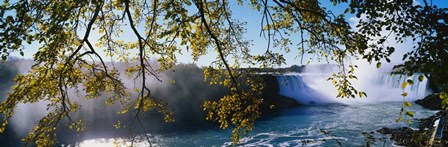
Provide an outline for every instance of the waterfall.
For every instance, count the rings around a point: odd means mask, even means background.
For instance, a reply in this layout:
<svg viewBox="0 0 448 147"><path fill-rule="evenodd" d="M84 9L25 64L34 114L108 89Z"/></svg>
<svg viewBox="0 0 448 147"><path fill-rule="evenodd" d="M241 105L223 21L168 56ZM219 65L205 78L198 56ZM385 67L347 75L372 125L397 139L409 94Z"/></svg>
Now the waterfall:
<svg viewBox="0 0 448 147"><path fill-rule="evenodd" d="M309 105L327 103L334 103L335 101L331 99L328 98L318 91L308 86L308 85L303 79L301 75L280 75L282 76L277 76L277 80L279 84L279 94L288 97L295 99L298 102L305 105Z"/></svg>
<svg viewBox="0 0 448 147"><path fill-rule="evenodd" d="M342 103L346 104L363 103L371 103L385 101L414 101L423 98L429 94L428 81L425 77L420 83L418 79L420 75L416 74L410 77L403 75L377 74L374 76L364 76L364 77L352 82L352 84L357 90L367 92L367 98L351 98L347 99L341 98L336 98L337 92L336 88L330 83L332 82L325 80L330 76L327 74L293 74L291 75L280 75L276 76L279 87L279 94L291 98L304 105L324 104L333 103ZM411 85L407 85L405 89L402 89L402 84L408 80L415 82ZM409 93L405 98L401 94L404 92Z"/></svg>
<svg viewBox="0 0 448 147"><path fill-rule="evenodd" d="M406 82L408 80L412 80L413 84L411 85L407 85L405 89L403 90L412 96L420 97L421 98L427 95L429 90L428 87L428 82L427 78L425 78L420 82L418 78L419 78L420 74L415 74L411 77L407 77L406 75L392 74L378 74L376 78L376 84L381 85L383 85L390 88L398 89L402 89L402 83Z"/></svg>

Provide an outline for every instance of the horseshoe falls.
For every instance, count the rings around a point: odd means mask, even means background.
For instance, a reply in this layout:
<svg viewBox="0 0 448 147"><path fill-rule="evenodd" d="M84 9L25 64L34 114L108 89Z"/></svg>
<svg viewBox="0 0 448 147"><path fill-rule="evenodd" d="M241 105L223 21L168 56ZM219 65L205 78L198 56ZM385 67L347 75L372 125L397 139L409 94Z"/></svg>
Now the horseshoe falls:
<svg viewBox="0 0 448 147"><path fill-rule="evenodd" d="M326 79L331 75L325 74L288 74L286 75L277 75L276 77L279 84L279 94L293 99L303 105L318 105L336 103L346 104L363 103L371 103L389 101L414 101L422 98L429 94L428 81L425 77L420 83L418 77L421 76L417 74L409 77L403 75L381 74L371 76L363 79L359 79L358 83L354 83L353 86L358 89L367 93L367 98L361 98L357 94L354 99L350 98L336 98L337 94L337 90L331 82ZM406 84L404 90L401 85L409 80L413 81L413 84ZM408 96L404 97L400 94L406 92Z"/></svg>

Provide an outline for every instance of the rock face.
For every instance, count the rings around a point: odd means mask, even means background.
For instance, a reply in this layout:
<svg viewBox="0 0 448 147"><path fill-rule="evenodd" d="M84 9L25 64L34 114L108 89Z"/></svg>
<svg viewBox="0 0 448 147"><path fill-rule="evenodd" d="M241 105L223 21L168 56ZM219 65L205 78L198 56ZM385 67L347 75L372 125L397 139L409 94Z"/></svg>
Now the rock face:
<svg viewBox="0 0 448 147"><path fill-rule="evenodd" d="M445 111L439 111L439 112L427 118L419 119L418 118L419 125L419 129L422 130L426 128L430 128L434 123L434 121L441 117L445 115Z"/></svg>
<svg viewBox="0 0 448 147"><path fill-rule="evenodd" d="M262 96L263 98L263 103L262 110L267 110L271 109L270 105L274 105L274 109L279 109L295 107L300 105L298 102L293 99L280 95L279 94L279 84L276 77L272 75L262 75L262 79L263 78L266 85L266 86L263 90Z"/></svg>
<svg viewBox="0 0 448 147"><path fill-rule="evenodd" d="M391 134L391 139L395 141L397 145L412 146L426 146L428 145L427 141L429 140L427 133L427 131L423 130L419 130L417 131L407 127L403 127L399 128L392 128L394 129L387 128L383 128L376 131L382 134Z"/></svg>
<svg viewBox="0 0 448 147"><path fill-rule="evenodd" d="M431 94L427 96L423 99L415 101L416 104L418 104L427 109L434 110L442 110L442 100L440 99L438 94Z"/></svg>
<svg viewBox="0 0 448 147"><path fill-rule="evenodd" d="M432 128L434 121L444 115L445 115L445 111L441 111L427 118L421 119L418 120L419 124L419 128L418 130L414 130L408 127L392 128L382 128L376 131L379 133L384 134L389 134L391 135L391 139L395 141L397 145L410 146L428 146L429 141L430 137L429 133L430 133L428 128Z"/></svg>

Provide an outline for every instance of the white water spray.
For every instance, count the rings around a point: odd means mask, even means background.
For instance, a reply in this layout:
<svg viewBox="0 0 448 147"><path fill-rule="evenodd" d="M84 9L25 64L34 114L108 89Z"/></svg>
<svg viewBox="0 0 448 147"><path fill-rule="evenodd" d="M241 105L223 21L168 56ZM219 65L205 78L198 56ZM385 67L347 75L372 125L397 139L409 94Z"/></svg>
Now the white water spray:
<svg viewBox="0 0 448 147"><path fill-rule="evenodd" d="M279 94L292 98L304 105L313 104L341 103L346 104L371 103L390 101L414 101L422 98L430 93L430 91L427 87L428 81L425 77L420 83L418 79L419 73L409 77L405 75L391 75L389 71L392 71L392 66L385 66L382 68L378 69L367 64L358 64L359 68L355 69L355 76L357 76L358 80L354 79L350 81L355 88L359 91L367 92L367 97L360 98L359 96L352 98L336 98L337 94L337 90L331 82L327 80L334 71L334 65L327 65L329 68L321 68L324 66L306 66L304 72L290 75L282 75L276 76L280 86L279 89ZM408 86L403 90L401 84L408 80L412 80L414 84ZM406 97L400 95L404 92L408 93Z"/></svg>

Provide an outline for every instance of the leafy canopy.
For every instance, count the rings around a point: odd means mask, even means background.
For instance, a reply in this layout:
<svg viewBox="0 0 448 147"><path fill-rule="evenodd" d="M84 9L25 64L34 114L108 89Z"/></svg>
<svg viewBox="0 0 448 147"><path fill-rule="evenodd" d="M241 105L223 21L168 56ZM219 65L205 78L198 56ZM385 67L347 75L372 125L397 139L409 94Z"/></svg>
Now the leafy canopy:
<svg viewBox="0 0 448 147"><path fill-rule="evenodd" d="M12 52L18 52L23 56L26 44L39 43L39 49L34 55L35 64L27 74L18 76L14 79L15 83L7 99L0 104L0 111L4 116L1 132L3 131L18 104L48 101L48 115L41 119L33 131L25 138L27 142L43 146L50 146L56 143L56 131L58 124L64 123L69 127L81 132L84 128L82 120L75 120L69 117L81 107L75 100L81 98L68 94L68 90L85 91L85 99L97 98L104 93L108 93L107 104L119 103L124 106L122 113L133 116L128 125L141 123L139 118L142 112L155 109L166 115L165 120L172 121L171 112L164 108L164 104L160 99L153 96L145 81L150 77L158 78L158 73L172 68L177 62L177 55L184 49L188 50L194 61L211 52L215 52L217 56L204 71L205 77L213 84L220 84L229 88L229 93L217 101L206 101L202 107L208 112L207 119L215 121L224 129L234 125L232 138L235 143L248 131L252 129L256 119L260 116L261 90L264 86L260 79L250 76L253 71L241 67L253 66L264 68L279 66L285 63L284 55L293 50L299 50L298 57L303 58L303 54L312 54L319 59L331 60L339 64L340 70L329 78L339 91L338 97L368 96L365 92L358 91L350 84L350 79L357 79L353 72L358 66L351 64L350 59L363 59L381 66L381 61L390 62L389 56L397 49L388 45L388 39L397 42L412 41L414 47L403 57L404 63L396 67L396 72L409 75L420 73L435 79L437 85L442 89L441 98L448 97L448 77L447 22L447 8L439 8L424 0L422 5L413 5L413 0L390 1L384 0L329 0L336 6L344 2L348 4L343 14L337 15L316 0L237 0L238 4L245 6L260 14L261 35L265 36L268 46L263 54L251 54L251 42L245 39L245 20L234 19L229 0L152 0L148 1L130 0L69 0L65 1L35 0L21 0L12 2L5 0L0 7L0 54L4 62ZM116 68L106 64L103 58L110 57L121 62L137 63L125 70L128 76L142 81L136 90L125 88ZM348 22L347 14L354 15L360 19L355 29ZM92 44L91 34L95 30L100 36L96 44ZM161 67L155 69L149 64L148 60L156 60ZM125 32L130 33L134 38L119 37ZM137 99L130 96L133 91L139 94ZM107 56L102 56L99 51L105 52Z"/></svg>

